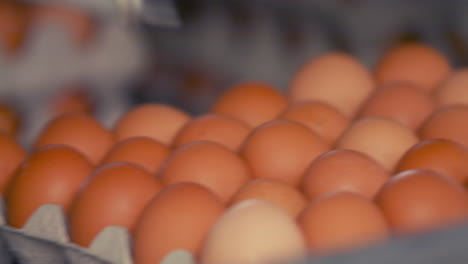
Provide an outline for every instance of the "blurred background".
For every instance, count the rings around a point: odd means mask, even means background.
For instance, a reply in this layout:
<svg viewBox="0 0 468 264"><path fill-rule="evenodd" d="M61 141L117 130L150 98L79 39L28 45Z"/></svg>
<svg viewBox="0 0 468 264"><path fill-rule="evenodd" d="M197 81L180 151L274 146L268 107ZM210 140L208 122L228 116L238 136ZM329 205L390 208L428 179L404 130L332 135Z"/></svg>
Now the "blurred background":
<svg viewBox="0 0 468 264"><path fill-rule="evenodd" d="M403 42L416 41L431 45L447 56L455 67L468 66L468 0L224 0L155 0L151 1L127 0L0 0L0 99L5 109L0 109L1 118L6 120L18 118L18 122L0 121L8 125L10 130L21 129L23 140L27 143L52 116L77 109L92 113L109 127L120 115L134 105L149 102L157 102L171 104L195 115L207 111L216 97L235 83L247 80L256 80L270 83L280 90L285 90L290 79L300 66L315 56L328 51L343 51L354 55L371 70L381 55L393 45Z"/></svg>

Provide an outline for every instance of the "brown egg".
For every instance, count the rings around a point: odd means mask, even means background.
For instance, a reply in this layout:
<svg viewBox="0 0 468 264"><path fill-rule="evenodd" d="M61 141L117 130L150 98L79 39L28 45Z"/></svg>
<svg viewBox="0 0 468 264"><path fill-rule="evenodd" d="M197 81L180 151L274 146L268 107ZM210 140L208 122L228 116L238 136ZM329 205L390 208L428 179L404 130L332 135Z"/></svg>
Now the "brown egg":
<svg viewBox="0 0 468 264"><path fill-rule="evenodd" d="M7 193L8 185L16 170L20 165L23 160L26 156L26 152L22 146L12 137L4 133L0 133L0 194L4 195Z"/></svg>
<svg viewBox="0 0 468 264"><path fill-rule="evenodd" d="M240 187L250 180L250 172L246 163L235 152L220 144L208 141L197 141L186 144L180 147L173 152L163 164L158 175L162 182L167 185L185 182L193 182L198 183L209 189L219 196L225 202L230 200Z"/></svg>
<svg viewBox="0 0 468 264"><path fill-rule="evenodd" d="M79 45L84 45L89 42L92 38L95 32L96 26L94 22L88 14L81 10L77 8L71 8L70 5L66 6L67 5L60 4L54 3L56 4L38 5L33 9L34 15L34 23L37 24L44 22L54 22L58 24L62 24L68 28Z"/></svg>
<svg viewBox="0 0 468 264"><path fill-rule="evenodd" d="M463 68L459 70L448 76L437 89L435 92L434 96L439 106L444 106L458 104L468 104L468 68Z"/></svg>
<svg viewBox="0 0 468 264"><path fill-rule="evenodd" d="M50 121L40 134L35 143L35 148L41 147L50 144L62 144L70 146L80 151L91 160L95 164L101 161L104 156L114 143L114 137L108 130L92 117L86 114L80 113L74 113L76 114L71 114L60 116Z"/></svg>
<svg viewBox="0 0 468 264"><path fill-rule="evenodd" d="M351 150L332 150L321 155L313 162L304 175L302 182L302 188L310 200L314 199L324 194L340 191L345 191L357 193L372 200L382 186L390 177L390 173L380 164L376 161L368 156L359 152Z"/></svg>
<svg viewBox="0 0 468 264"><path fill-rule="evenodd" d="M0 104L0 131L1 131L8 134L12 136L16 136L19 131L21 124L20 118L19 115L14 108L13 108L9 105L4 104Z"/></svg>
<svg viewBox="0 0 468 264"><path fill-rule="evenodd" d="M77 151L70 147L61 145L50 145L39 149L32 153L23 163L9 185L9 190L6 199L8 212L7 216L9 224L17 228L22 227L31 214L42 205L47 204L59 204L67 211L69 210L73 199L78 191L80 187L89 175L92 169L92 165L87 158Z"/></svg>
<svg viewBox="0 0 468 264"><path fill-rule="evenodd" d="M91 115L94 113L94 107L93 103L89 94L84 91L80 89L67 89L66 91L60 94L55 98L53 100L51 104L51 112L53 116L57 116L76 113L85 113Z"/></svg>
<svg viewBox="0 0 468 264"><path fill-rule="evenodd" d="M395 47L388 52L382 57L377 66L375 76L379 85L396 81L401 81L413 83L428 92L432 92L440 83L445 78L449 75L452 70L452 67L446 57L438 51L429 46L423 44L407 43Z"/></svg>
<svg viewBox="0 0 468 264"><path fill-rule="evenodd" d="M288 103L286 97L274 88L264 83L252 82L248 82L239 84L227 90L224 94L220 96L212 107L211 112L230 116L243 121L253 127L256 127L274 119L286 108Z"/></svg>
<svg viewBox="0 0 468 264"><path fill-rule="evenodd" d="M140 136L144 136L152 138L164 144L169 145L171 144L176 134L190 119L189 115L171 106L160 104L145 104L134 108L122 116L113 129L118 141L133 137Z"/></svg>
<svg viewBox="0 0 468 264"><path fill-rule="evenodd" d="M326 103L318 101L309 101L311 102L306 102L294 104L287 108L283 113L279 115L278 119L281 119L299 122L304 125L313 130L327 141L329 145L333 145L336 140L347 127L349 124L349 119L336 108Z"/></svg>
<svg viewBox="0 0 468 264"><path fill-rule="evenodd" d="M389 236L389 230L388 225L382 213L376 205L370 200L358 194L346 192L337 192L324 195L311 203L300 216L298 221L306 238L309 248L313 251L322 253L370 245L377 242L387 239Z"/></svg>
<svg viewBox="0 0 468 264"><path fill-rule="evenodd" d="M4 0L0 2L0 49L4 51L9 55L15 55L19 52L22 47L31 18L30 14L29 9L25 4L22 4L17 1Z"/></svg>
<svg viewBox="0 0 468 264"><path fill-rule="evenodd" d="M254 178L270 178L279 180L286 184L297 185L309 164L322 153L326 152L329 148L324 139L302 124L292 121L276 120L263 125L253 130L242 147L241 154L245 159L251 168Z"/></svg>
<svg viewBox="0 0 468 264"><path fill-rule="evenodd" d="M237 151L247 136L250 132L252 128L244 122L224 115L214 114L205 114L190 121L181 129L175 138L173 143L174 147L178 147L186 143L203 140L212 141L223 145L235 151Z"/></svg>
<svg viewBox="0 0 468 264"><path fill-rule="evenodd" d="M468 147L468 123L465 121L468 120L468 105L451 105L442 108L439 110L433 113L421 127L419 133L422 140L426 139L439 138L451 140L458 143Z"/></svg>
<svg viewBox="0 0 468 264"><path fill-rule="evenodd" d="M322 101L330 104L349 116L353 116L361 104L374 89L374 84L370 72L359 62L354 58L346 54L336 52L332 52L314 58L300 69L293 78L288 91L291 101L296 102L312 100Z"/></svg>
<svg viewBox="0 0 468 264"><path fill-rule="evenodd" d="M401 233L411 233L425 231L463 221L468 218L468 201L466 192L463 187L448 176L427 170L408 170L400 173L396 175L383 187L376 200L383 211L389 223L394 230Z"/></svg>
<svg viewBox="0 0 468 264"><path fill-rule="evenodd" d="M374 92L363 106L360 112L359 116L362 117L377 116L390 118L403 124L414 130L420 126L435 109L435 104L432 98L425 91L414 85L409 83L401 83L397 82L388 84Z"/></svg>
<svg viewBox="0 0 468 264"><path fill-rule="evenodd" d="M412 146L418 142L418 137L407 127L395 121L386 118L378 117L369 117L358 120L344 132L337 142L336 147L342 149L349 149L361 152L371 157L381 164L387 170L392 171L403 154Z"/></svg>
<svg viewBox="0 0 468 264"><path fill-rule="evenodd" d="M430 140L425 140L413 146L400 160L397 170L399 172L412 169L427 169L441 173L451 177L458 182L463 183L468 177L468 149L452 141L443 139L428 139Z"/></svg>
<svg viewBox="0 0 468 264"><path fill-rule="evenodd" d="M152 173L156 173L170 153L172 149L157 141L147 137L134 137L123 140L114 145L104 158L101 164L106 164L114 162L129 162L143 167Z"/></svg>
<svg viewBox="0 0 468 264"><path fill-rule="evenodd" d="M272 203L284 210L293 217L297 217L306 205L307 201L303 194L293 187L273 179L255 179L243 186L231 201L231 205L234 205L246 200L252 200L250 199L260 200Z"/></svg>
<svg viewBox="0 0 468 264"><path fill-rule="evenodd" d="M162 191L148 204L139 220L134 232L134 243L133 247L135 264L152 264L159 263L166 255L174 250L181 249L189 251L198 258L207 234L216 220L220 217L224 210L223 202L213 193L199 184L191 183L182 183L167 187Z"/></svg>
<svg viewBox="0 0 468 264"><path fill-rule="evenodd" d="M122 226L132 230L135 226L139 218L141 213L150 200L161 190L162 186L160 182L152 175L141 167L136 165L124 162L116 162L99 168L94 171L87 182L80 191L74 201L69 215L70 227L70 236L72 241L82 246L89 246L95 236L105 228L109 226Z"/></svg>

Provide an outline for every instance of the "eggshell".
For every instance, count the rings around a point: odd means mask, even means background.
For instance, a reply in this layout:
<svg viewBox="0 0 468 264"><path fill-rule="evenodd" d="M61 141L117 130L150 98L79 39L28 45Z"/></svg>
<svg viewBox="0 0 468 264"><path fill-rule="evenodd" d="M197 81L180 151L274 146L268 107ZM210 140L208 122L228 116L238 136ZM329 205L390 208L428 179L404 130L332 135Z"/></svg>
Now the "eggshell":
<svg viewBox="0 0 468 264"><path fill-rule="evenodd" d="M273 179L268 179L255 179L244 185L233 198L230 203L234 205L243 201L255 199L269 202L281 208L293 217L296 217L304 208L307 202L306 198L300 191L293 187Z"/></svg>
<svg viewBox="0 0 468 264"><path fill-rule="evenodd" d="M0 193L4 195L6 194L9 183L17 169L26 156L27 154L23 147L12 137L5 133L0 133Z"/></svg>
<svg viewBox="0 0 468 264"><path fill-rule="evenodd" d="M201 263L208 264L233 264L237 263L250 264L261 264L274 263L273 261L289 261L305 256L306 248L304 238L299 228L294 219L281 209L269 203L256 200L249 200L240 203L232 207L218 220L209 233L202 251L201 258Z"/></svg>
<svg viewBox="0 0 468 264"><path fill-rule="evenodd" d="M94 103L91 98L91 96L82 89L73 87L65 87L63 92L59 93L56 97L52 99L51 106L51 112L54 117L62 115L70 114L75 113L85 113L93 116L94 110Z"/></svg>
<svg viewBox="0 0 468 264"><path fill-rule="evenodd" d="M366 246L385 240L389 237L389 230L388 225L380 209L370 200L356 193L342 192L336 192L322 196L311 203L300 216L298 221L305 236L309 247L314 252L321 253L328 253L340 250Z"/></svg>
<svg viewBox="0 0 468 264"><path fill-rule="evenodd" d="M214 114L206 114L190 120L179 132L175 138L173 144L174 147L178 147L186 143L203 140L216 142L225 146L236 152L252 129L251 127L244 122L224 115Z"/></svg>
<svg viewBox="0 0 468 264"><path fill-rule="evenodd" d="M386 117L399 122L414 130L416 130L428 117L435 110L435 104L431 96L427 92L416 86L409 83L398 82L388 84L374 92L366 102L360 112L359 116L364 117L375 116Z"/></svg>
<svg viewBox="0 0 468 264"><path fill-rule="evenodd" d="M347 116L334 107L326 103L318 101L311 101L309 102L297 103L292 105L279 115L278 119L281 119L299 122L304 125L313 130L325 139L329 145L333 145L336 140L347 127L350 121Z"/></svg>
<svg viewBox="0 0 468 264"><path fill-rule="evenodd" d="M421 127L419 131L419 134L422 140L429 139L438 138L451 140L468 147L468 123L465 121L468 120L468 105L451 105L442 108L439 110L433 113Z"/></svg>
<svg viewBox="0 0 468 264"><path fill-rule="evenodd" d="M164 144L169 145L171 144L177 132L190 120L190 116L186 113L180 110L170 106L161 104L144 104L134 108L122 116L117 123L114 129L114 133L119 141L132 137L140 136L144 136L152 138Z"/></svg>
<svg viewBox="0 0 468 264"><path fill-rule="evenodd" d="M217 143L206 141L196 141L182 146L175 150L167 159L162 166L158 176L164 184L168 185L185 182L193 182L198 183L209 189L219 196L225 202L229 200L250 178L250 171L246 163L237 154L226 147Z"/></svg>
<svg viewBox="0 0 468 264"><path fill-rule="evenodd" d="M246 140L240 152L251 168L253 177L258 178L270 178L279 180L286 184L297 185L309 164L322 153L326 152L329 148L324 139L305 126L297 122L282 120L277 120L265 124L253 130Z"/></svg>
<svg viewBox="0 0 468 264"><path fill-rule="evenodd" d="M377 161L387 170L392 171L397 164L401 156L411 147L418 142L418 138L412 130L405 126L395 121L386 118L378 117L369 117L358 120L347 129L337 141L336 147L342 149L349 149L361 152L369 156Z"/></svg>
<svg viewBox="0 0 468 264"><path fill-rule="evenodd" d="M157 141L147 137L133 137L119 142L111 148L103 160L101 164L106 164L114 162L129 162L143 167L152 173L156 173L170 153L171 149L165 145Z"/></svg>
<svg viewBox="0 0 468 264"><path fill-rule="evenodd" d="M427 45L416 43L406 43L395 47L390 50L381 58L376 67L375 76L378 84L383 84L396 81L403 81L413 83L428 92L432 92L452 71L452 67L446 57L441 53L435 49Z"/></svg>
<svg viewBox="0 0 468 264"><path fill-rule="evenodd" d="M211 109L211 112L221 114L227 115L245 122L251 126L255 127L272 120L276 118L276 116L286 108L288 103L286 97L274 88L267 84L256 82L245 82L237 85L229 89L217 99Z"/></svg>
<svg viewBox="0 0 468 264"><path fill-rule="evenodd" d="M1 131L8 134L12 136L16 136L17 135L19 131L21 126L21 122L19 114L14 108L9 105L5 104L0 104L0 131Z"/></svg>
<svg viewBox="0 0 468 264"><path fill-rule="evenodd" d="M436 172L425 170L408 170L400 173L394 176L382 189L376 199L378 204L384 213L391 227L398 233L415 233L442 227L463 221L468 220L468 200L467 194L463 187L448 176Z"/></svg>
<svg viewBox="0 0 468 264"><path fill-rule="evenodd" d="M307 170L302 180L302 188L309 199L314 199L324 194L340 191L347 191L359 194L370 199L374 197L383 185L390 177L390 173L379 163L365 154L351 150L332 150L321 155L313 162Z"/></svg>
<svg viewBox="0 0 468 264"><path fill-rule="evenodd" d="M27 6L16 1L11 1L5 0L0 2L0 48L4 51L9 55L16 55L20 50L23 45L27 29L30 23L30 11Z"/></svg>
<svg viewBox="0 0 468 264"><path fill-rule="evenodd" d="M73 199L81 186L89 175L92 169L92 165L86 157L79 152L70 147L61 145L49 145L35 151L23 162L14 178L9 186L9 190L6 197L7 215L8 223L17 228L21 227L36 209L45 204L59 204L67 211L69 210Z"/></svg>
<svg viewBox="0 0 468 264"><path fill-rule="evenodd" d="M201 185L193 183L182 183L170 186L161 191L148 205L143 212L134 232L134 256L135 264L152 264L159 263L166 255L174 250L181 249L186 250L192 253L198 258L207 234L216 220L220 217L224 210L223 202L213 193Z"/></svg>
<svg viewBox="0 0 468 264"><path fill-rule="evenodd" d="M114 143L114 137L108 130L92 117L83 113L75 113L57 117L49 122L36 139L35 148L51 144L62 144L70 146L81 152L95 164L101 161L101 160Z"/></svg>
<svg viewBox="0 0 468 264"><path fill-rule="evenodd" d="M133 164L122 162L116 162L99 168L94 171L87 182L80 191L74 201L69 215L70 227L70 236L72 241L82 246L89 246L96 235L106 227L111 226L122 226L132 230L146 205L159 191L162 187L161 183L148 172L139 166Z"/></svg>
<svg viewBox="0 0 468 264"><path fill-rule="evenodd" d="M434 96L439 106L444 106L458 104L468 104L468 67L460 69L448 76L436 90Z"/></svg>
<svg viewBox="0 0 468 264"><path fill-rule="evenodd" d="M343 53L337 52L330 52L314 58L300 69L293 78L288 89L288 93L291 101L296 102L312 100L322 101L330 104L349 116L353 116L361 104L374 89L374 82L370 73L364 66L353 57Z"/></svg>
<svg viewBox="0 0 468 264"><path fill-rule="evenodd" d="M449 140L441 139L428 139L420 142L412 147L404 154L399 163L397 170L399 172L412 169L425 169L435 171L451 177L459 183L464 183L468 178L468 149L461 145Z"/></svg>

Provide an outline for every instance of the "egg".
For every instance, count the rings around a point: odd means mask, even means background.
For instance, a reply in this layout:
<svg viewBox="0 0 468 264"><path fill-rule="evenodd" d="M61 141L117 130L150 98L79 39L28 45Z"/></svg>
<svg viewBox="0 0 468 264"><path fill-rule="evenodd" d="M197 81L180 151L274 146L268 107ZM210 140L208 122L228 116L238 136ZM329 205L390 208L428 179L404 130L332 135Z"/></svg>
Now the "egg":
<svg viewBox="0 0 468 264"><path fill-rule="evenodd" d="M434 96L439 106L443 106L459 104L468 104L468 67L465 67L458 70L448 76L435 91Z"/></svg>
<svg viewBox="0 0 468 264"><path fill-rule="evenodd" d="M357 151L340 149L327 152L315 159L305 173L303 177L301 185L305 193L310 200L315 199L324 194L342 191L357 193L372 200L382 186L390 177L390 173L379 163L370 157Z"/></svg>
<svg viewBox="0 0 468 264"><path fill-rule="evenodd" d="M157 173L165 160L169 155L171 151L171 148L151 138L145 137L133 137L121 141L114 145L108 152L101 163L102 164L106 164L114 162L127 162L139 165L152 173Z"/></svg>
<svg viewBox="0 0 468 264"><path fill-rule="evenodd" d="M212 107L210 112L214 113L227 115L245 122L252 127L256 127L260 125L276 118L276 116L286 108L288 103L286 97L274 88L267 84L258 82L246 82L238 84L224 92L216 101Z"/></svg>
<svg viewBox="0 0 468 264"><path fill-rule="evenodd" d="M133 242L134 258L135 264L152 264L159 263L168 254L174 250L181 249L188 251L193 254L198 258L207 234L217 220L222 214L224 210L224 204L216 195L201 185L194 183L180 183L168 187L161 191L158 195L153 198L143 212L139 220L133 233Z"/></svg>
<svg viewBox="0 0 468 264"><path fill-rule="evenodd" d="M431 96L419 87L410 83L398 82L388 84L374 92L362 107L360 111L359 117L364 117L375 116L386 117L399 122L414 130L415 130L425 121L435 108L435 104Z"/></svg>
<svg viewBox="0 0 468 264"><path fill-rule="evenodd" d="M75 113L85 113L91 115L94 113L94 103L91 99L91 96L85 91L78 88L72 87L70 88L66 88L63 92L58 94L56 97L52 99L50 113L55 117L62 115L70 114Z"/></svg>
<svg viewBox="0 0 468 264"><path fill-rule="evenodd" d="M211 190L226 203L251 177L250 171L245 161L240 158L235 152L220 144L208 141L196 141L181 146L172 153L163 164L157 177L165 184L168 185L185 182L193 182L198 183Z"/></svg>
<svg viewBox="0 0 468 264"><path fill-rule="evenodd" d="M224 115L214 114L206 114L190 120L179 132L174 139L173 146L177 147L190 142L203 140L216 142L225 146L236 152L252 129L251 127L244 122Z"/></svg>
<svg viewBox="0 0 468 264"><path fill-rule="evenodd" d="M336 108L326 103L318 101L297 103L292 105L279 115L278 119L294 121L301 123L314 131L325 139L329 145L333 145L336 140L347 127L350 122L346 115L341 112Z"/></svg>
<svg viewBox="0 0 468 264"><path fill-rule="evenodd" d="M0 104L0 131L1 131L8 134L12 136L16 136L18 133L21 127L21 121L19 113L11 106L7 104Z"/></svg>
<svg viewBox="0 0 468 264"><path fill-rule="evenodd" d="M9 185L9 190L6 197L6 205L8 212L7 217L8 223L14 227L18 228L22 227L31 214L42 205L47 204L57 204L62 206L64 210L68 212L71 206L73 200L80 187L88 177L93 167L90 161L82 154L76 150L70 147L61 145L50 145L41 148L33 152L22 164Z"/></svg>
<svg viewBox="0 0 468 264"><path fill-rule="evenodd" d="M452 67L446 57L441 53L435 49L427 45L416 43L405 43L397 46L391 49L381 58L376 67L375 77L378 84L383 84L396 81L403 81L412 83L431 93L452 71Z"/></svg>
<svg viewBox="0 0 468 264"><path fill-rule="evenodd" d="M377 206L370 200L356 193L344 192L336 192L324 195L309 204L300 216L298 221L307 241L307 244L311 251L318 254L331 253L342 250L352 249L367 246L384 241L389 238L390 234L388 225L383 214Z"/></svg>
<svg viewBox="0 0 468 264"><path fill-rule="evenodd" d="M207 236L201 255L201 263L208 264L233 264L237 263L250 264L262 264L273 263L281 261L289 261L304 257L306 250L305 241L299 227L292 217L284 211L270 203L256 200L247 200L236 205L227 210L217 221Z"/></svg>
<svg viewBox="0 0 468 264"><path fill-rule="evenodd" d="M312 100L322 101L330 104L348 116L353 116L356 112L362 103L374 89L374 82L370 72L358 61L353 56L338 52L330 52L314 58L304 65L293 77L288 89L288 94L292 102L298 102Z"/></svg>
<svg viewBox="0 0 468 264"><path fill-rule="evenodd" d="M38 148L50 144L61 144L70 146L81 152L95 164L101 161L101 160L114 143L114 136L105 127L92 117L83 113L74 113L71 114L60 116L50 121L38 136L34 145L34 148Z"/></svg>
<svg viewBox="0 0 468 264"><path fill-rule="evenodd" d="M397 164L401 156L411 147L420 140L411 129L395 121L386 118L378 117L369 117L355 121L342 135L337 141L336 148L353 150L361 152L369 156L377 161L388 171L392 171Z"/></svg>
<svg viewBox="0 0 468 264"><path fill-rule="evenodd" d="M468 220L468 206L467 194L463 187L448 176L435 172L427 170L409 170L396 174L382 189L376 199L377 203L384 213L392 229L401 234L412 234L443 227Z"/></svg>
<svg viewBox="0 0 468 264"><path fill-rule="evenodd" d="M190 116L186 113L180 110L170 106L161 104L143 104L132 109L120 117L114 129L114 133L118 141L120 141L131 137L144 136L152 138L166 145L170 145L172 142L177 132L190 120Z"/></svg>
<svg viewBox="0 0 468 264"><path fill-rule="evenodd" d="M31 21L30 13L30 9L25 5L15 1L4 0L0 2L0 48L4 51L9 55L17 55L22 48L26 33Z"/></svg>
<svg viewBox="0 0 468 264"><path fill-rule="evenodd" d="M109 226L122 226L132 231L143 210L150 200L161 190L162 186L160 182L151 174L139 166L133 164L122 162L111 163L95 170L77 195L72 205L69 216L71 241L82 246L88 246L97 234L105 228Z"/></svg>
<svg viewBox="0 0 468 264"><path fill-rule="evenodd" d="M401 159L397 168L398 172L414 169L425 169L435 171L451 177L458 182L463 183L468 179L468 148L449 140L443 139L429 139L420 142L408 150Z"/></svg>
<svg viewBox="0 0 468 264"><path fill-rule="evenodd" d="M304 195L300 191L293 187L273 179L264 178L262 179L255 179L244 185L233 198L229 204L234 205L247 200L260 200L269 202L281 208L293 217L297 217L306 205L307 201Z"/></svg>
<svg viewBox="0 0 468 264"><path fill-rule="evenodd" d="M442 108L434 112L420 128L419 133L421 139L429 139L438 138L451 140L458 143L468 147L468 125L465 120L468 120L468 105L451 105Z"/></svg>
<svg viewBox="0 0 468 264"><path fill-rule="evenodd" d="M0 133L0 193L4 195L7 193L8 186L15 172L25 158L27 154L25 150L14 138L9 135L5 133Z"/></svg>
<svg viewBox="0 0 468 264"><path fill-rule="evenodd" d="M296 122L284 120L277 120L265 124L255 129L249 136L240 151L241 155L245 158L251 169L254 178L269 178L279 180L287 184L294 185L298 184L304 172L311 162L321 154L329 150L329 148L323 138L305 126Z"/></svg>

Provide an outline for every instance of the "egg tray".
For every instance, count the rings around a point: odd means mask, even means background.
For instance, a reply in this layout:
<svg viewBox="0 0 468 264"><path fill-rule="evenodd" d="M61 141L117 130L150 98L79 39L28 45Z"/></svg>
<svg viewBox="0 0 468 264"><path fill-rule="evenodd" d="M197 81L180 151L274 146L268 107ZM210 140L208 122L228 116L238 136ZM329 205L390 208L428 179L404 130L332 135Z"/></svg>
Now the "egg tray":
<svg viewBox="0 0 468 264"><path fill-rule="evenodd" d="M131 249L131 238L127 229L119 226L108 227L99 233L88 248L81 247L69 241L66 218L61 206L52 204L46 204L37 209L20 230L7 225L4 201L0 197L0 264L53 264L57 263L84 264L133 264ZM444 263L457 264L468 264L468 223L428 233L409 237L395 238L387 242L373 246L340 253L328 256L312 257L303 260L287 262L297 264L396 264L440 264ZM192 254L183 250L174 250L159 264L196 264Z"/></svg>

